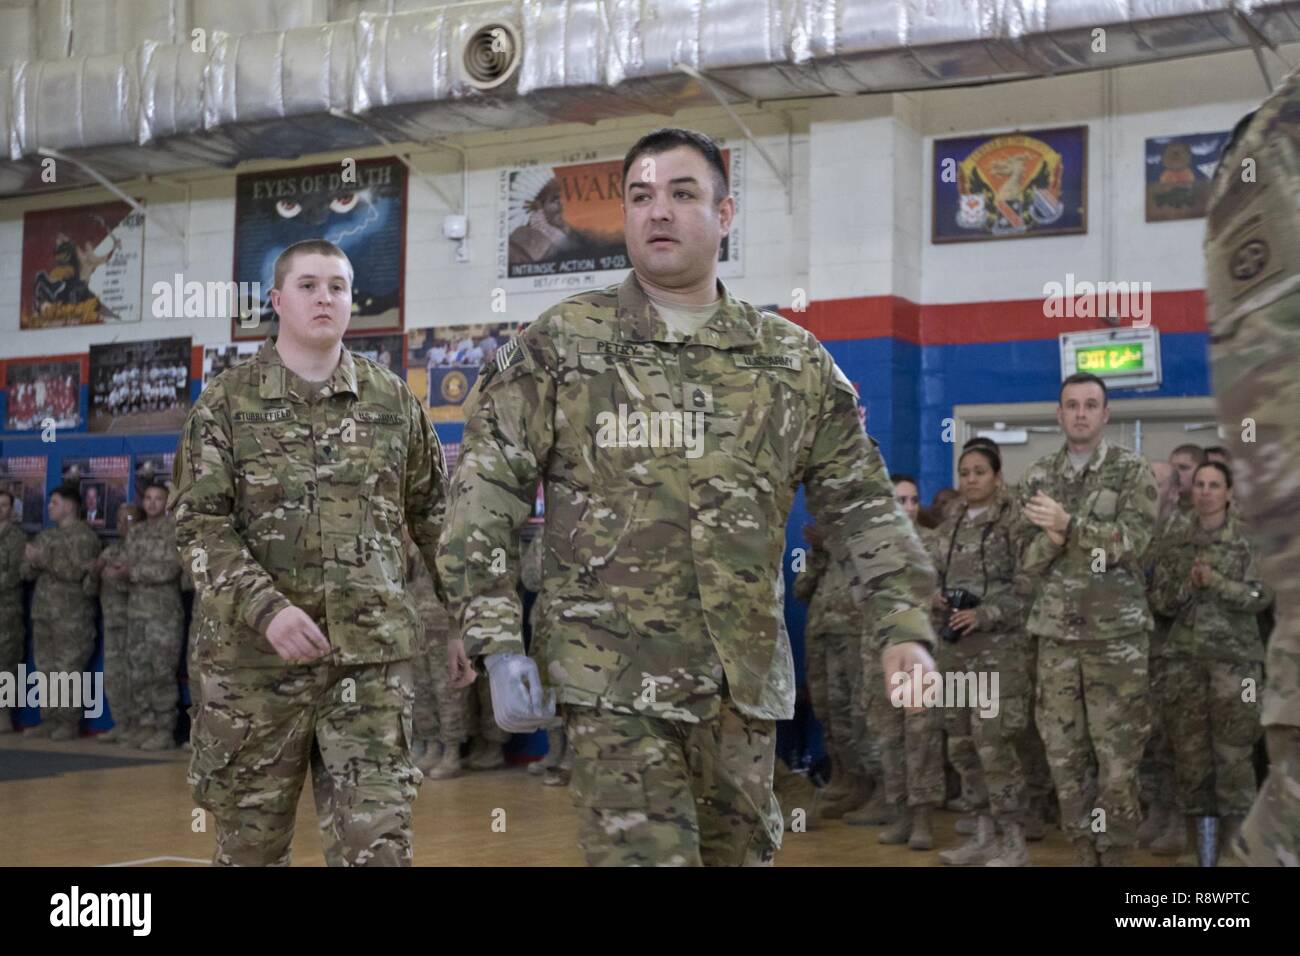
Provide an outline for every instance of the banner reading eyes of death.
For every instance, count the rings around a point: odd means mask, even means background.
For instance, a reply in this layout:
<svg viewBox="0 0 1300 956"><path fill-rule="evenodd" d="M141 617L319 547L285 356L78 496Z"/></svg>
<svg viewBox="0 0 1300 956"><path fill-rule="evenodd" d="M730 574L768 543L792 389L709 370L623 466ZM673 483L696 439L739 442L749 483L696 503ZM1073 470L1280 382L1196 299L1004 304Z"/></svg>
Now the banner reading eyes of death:
<svg viewBox="0 0 1300 956"><path fill-rule="evenodd" d="M622 158L598 160L594 151L555 158L530 160L501 171L498 185L497 278L504 289L524 291L571 290L599 287L617 282L631 265L623 238L622 191ZM718 275L724 277L742 275L744 150L735 146L722 149L737 213L732 226L720 249Z"/></svg>

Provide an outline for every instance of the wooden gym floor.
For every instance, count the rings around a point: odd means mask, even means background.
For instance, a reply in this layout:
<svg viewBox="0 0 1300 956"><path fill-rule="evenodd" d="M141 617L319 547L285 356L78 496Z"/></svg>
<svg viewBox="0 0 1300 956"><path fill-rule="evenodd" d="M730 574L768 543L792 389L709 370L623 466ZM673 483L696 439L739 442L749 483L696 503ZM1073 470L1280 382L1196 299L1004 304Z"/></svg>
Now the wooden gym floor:
<svg viewBox="0 0 1300 956"><path fill-rule="evenodd" d="M89 739L64 743L0 734L0 866L206 865L212 853L212 834L192 831L194 807L185 780L188 752L147 753ZM522 767L469 774L447 781L426 781L414 806L416 866L581 866L583 861L577 846L575 814L566 788L542 786L540 777L528 775ZM878 827L851 827L837 821L805 833L786 832L778 866L940 866L936 852L963 841L953 831L956 814L942 811L937 817L935 851L921 852L877 843ZM324 866L308 784L300 804L293 850L295 865ZM1051 830L1046 840L1029 845L1034 865L1071 865L1073 856L1059 831ZM1164 866L1171 861L1140 852L1133 857L1134 866ZM496 808L505 810L505 832L493 832L492 823Z"/></svg>

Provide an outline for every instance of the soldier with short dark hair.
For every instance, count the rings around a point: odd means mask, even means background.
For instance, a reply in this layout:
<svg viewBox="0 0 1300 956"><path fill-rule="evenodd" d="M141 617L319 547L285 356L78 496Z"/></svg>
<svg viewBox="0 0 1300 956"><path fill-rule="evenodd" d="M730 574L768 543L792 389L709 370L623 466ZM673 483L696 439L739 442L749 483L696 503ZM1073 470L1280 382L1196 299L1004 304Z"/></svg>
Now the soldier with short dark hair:
<svg viewBox="0 0 1300 956"><path fill-rule="evenodd" d="M81 499L75 484L66 484L49 493L48 514L55 527L44 530L24 548L23 578L37 581L32 601L33 653L35 660L29 668L48 673L83 674L95 645L94 602L99 587L93 564L101 549L99 537L80 517ZM63 701L63 706L41 708L41 726L31 733L58 741L72 740L79 735L81 712Z"/></svg>
<svg viewBox="0 0 1300 956"><path fill-rule="evenodd" d="M179 688L177 677L184 638L184 612L181 595L183 574L178 553L175 519L166 512L168 489L161 483L149 484L141 498L146 521L136 523L127 536L123 552L129 577L128 622L128 659L133 715L137 723L127 740L145 750L165 750L175 746L174 736Z"/></svg>
<svg viewBox="0 0 1300 956"><path fill-rule="evenodd" d="M453 642L452 660L472 678L467 656L485 660L499 722L511 730L532 730L551 719L541 683L558 691L575 757L570 789L579 808L581 843L590 864L769 864L781 842L782 816L772 790L777 720L793 717L794 669L782 608L785 525L796 489L804 483L810 512L828 531L830 549L850 563L854 593L875 622L887 673L933 668L927 606L934 582L929 560L893 497L884 466L862 428L855 389L814 337L789 321L736 299L717 279L718 252L736 211L721 152L709 138L688 130L659 130L635 144L624 159L624 234L634 271L620 285L571 297L550 309L499 350L481 378L467 423L438 560L464 643ZM518 548L520 528L532 512L539 480L545 485L547 507L537 664L523 655Z"/></svg>
<svg viewBox="0 0 1300 956"><path fill-rule="evenodd" d="M1102 431L1110 416L1105 381L1084 372L1066 377L1060 388L1057 419L1067 438L1061 450L1032 464L1022 479L1018 496L1021 515L1017 530L1022 571L1038 584L1026 627L1038 642L1037 721L1058 795L1062 830L1074 845L1080 866L1121 866L1135 840L1141 814L1136 783L1138 768L1149 731L1148 658L1152 619L1145 594L1143 556L1154 534L1159 499L1153 472L1142 457L1106 441Z"/></svg>
<svg viewBox="0 0 1300 956"><path fill-rule="evenodd" d="M22 593L22 563L27 537L15 520L13 493L0 489L0 673L16 674L24 654L25 634ZM11 713L12 708L0 705L0 734L14 732Z"/></svg>
<svg viewBox="0 0 1300 956"><path fill-rule="evenodd" d="M411 808L420 778L410 753L413 689L410 656L420 622L404 581L403 528L409 532L431 570L443 510L445 467L438 439L420 404L397 375L343 348L342 339L352 313L352 266L340 249L321 239L290 245L276 262L271 301L279 317L279 332L250 361L224 372L206 387L186 422L174 468L173 506L182 557L193 572L198 601L193 650L201 696L192 728L191 782L197 802L216 817L217 864L288 865L299 793L310 767L327 862L333 865L410 865L412 853Z"/></svg>

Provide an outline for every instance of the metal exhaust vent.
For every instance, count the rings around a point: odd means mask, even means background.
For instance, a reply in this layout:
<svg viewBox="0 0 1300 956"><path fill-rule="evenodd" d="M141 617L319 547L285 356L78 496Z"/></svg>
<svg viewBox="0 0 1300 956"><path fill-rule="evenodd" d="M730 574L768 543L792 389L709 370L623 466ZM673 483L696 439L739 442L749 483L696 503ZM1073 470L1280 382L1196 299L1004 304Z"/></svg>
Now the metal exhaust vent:
<svg viewBox="0 0 1300 956"><path fill-rule="evenodd" d="M463 51L464 78L468 84L480 90L491 90L506 82L518 68L521 57L521 42L515 27L505 22L486 23L476 29L466 42Z"/></svg>

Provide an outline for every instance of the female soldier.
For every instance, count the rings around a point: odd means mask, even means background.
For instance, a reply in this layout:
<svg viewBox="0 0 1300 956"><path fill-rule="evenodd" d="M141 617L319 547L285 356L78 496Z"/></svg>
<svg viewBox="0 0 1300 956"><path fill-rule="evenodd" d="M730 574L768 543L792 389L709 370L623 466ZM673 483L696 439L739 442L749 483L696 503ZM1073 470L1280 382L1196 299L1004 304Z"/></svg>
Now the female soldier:
<svg viewBox="0 0 1300 956"><path fill-rule="evenodd" d="M935 628L941 639L936 657L939 671L987 675L994 705L972 714L981 703L971 700L959 709L946 700L945 714L954 735L970 734L975 744L988 793L986 804L977 809L976 831L964 846L940 853L941 862L958 865L1026 866L1028 861L1023 824L1026 796L1019 747L1027 727L1030 704L1029 637L1024 628L1025 590L1017 580L1015 550L1010 539L1015 517L1014 502L1001 483L1001 457L995 448L977 444L959 458L959 479L964 506L945 519L928 542L942 588L935 599ZM1003 833L1000 845L995 836L995 827ZM958 686L946 678L945 686Z"/></svg>
<svg viewBox="0 0 1300 956"><path fill-rule="evenodd" d="M1274 592L1259 580L1252 550L1231 508L1232 475L1227 465L1210 460L1197 467L1193 480L1193 511L1162 539L1156 556L1151 601L1155 610L1173 619L1165 649L1166 680L1161 701L1165 724L1173 744L1178 807L1187 820L1189 853L1196 847L1196 818L1210 816L1222 817L1221 847L1228 844L1251 807L1257 792L1251 754L1261 728L1256 694L1261 683L1263 651L1256 615L1271 603ZM1180 857L1179 863L1195 863L1194 857Z"/></svg>
<svg viewBox="0 0 1300 956"><path fill-rule="evenodd" d="M871 635L864 633L861 644L864 680L860 691L866 699L867 725L878 740L885 798L893 812L894 821L877 836L880 843L889 845L907 843L912 850L932 850L931 810L942 803L944 795L941 735L935 715L926 710L909 714L892 703L886 685L879 652ZM919 504L917 484L910 476L895 474L891 476L898 506L916 526ZM923 543L929 533L917 527ZM846 821L851 823L866 822L846 816Z"/></svg>

